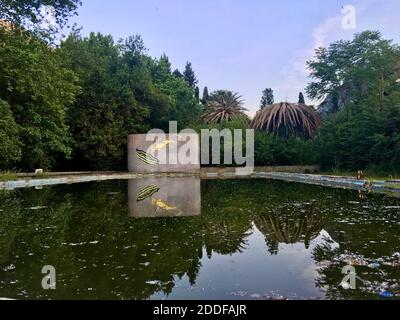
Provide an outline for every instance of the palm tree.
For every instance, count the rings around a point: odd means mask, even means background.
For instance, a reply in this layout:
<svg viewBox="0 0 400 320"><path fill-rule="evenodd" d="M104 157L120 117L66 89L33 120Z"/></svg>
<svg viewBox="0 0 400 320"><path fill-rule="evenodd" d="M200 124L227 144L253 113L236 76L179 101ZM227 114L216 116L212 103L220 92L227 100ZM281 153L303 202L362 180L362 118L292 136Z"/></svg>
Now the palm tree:
<svg viewBox="0 0 400 320"><path fill-rule="evenodd" d="M271 105L257 112L257 113L249 126L253 129L258 129L267 131L269 133L286 136L291 134L309 137L313 137L322 122L321 118L312 107L304 104L296 104L284 102Z"/></svg>
<svg viewBox="0 0 400 320"><path fill-rule="evenodd" d="M243 106L243 102L242 98L238 93L234 93L230 91L224 90L219 90L211 94L207 103L206 111L202 119L208 124L217 123L221 123L224 121L231 121L233 118L243 116L246 110Z"/></svg>

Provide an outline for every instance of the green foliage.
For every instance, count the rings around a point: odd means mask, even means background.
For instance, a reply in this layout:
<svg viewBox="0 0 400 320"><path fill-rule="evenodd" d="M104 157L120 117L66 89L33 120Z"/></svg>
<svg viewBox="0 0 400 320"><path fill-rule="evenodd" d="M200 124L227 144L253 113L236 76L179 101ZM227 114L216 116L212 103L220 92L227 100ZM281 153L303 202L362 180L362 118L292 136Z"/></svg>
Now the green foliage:
<svg viewBox="0 0 400 320"><path fill-rule="evenodd" d="M16 172L7 170L8 171L1 172L0 170L0 181L1 181L5 182L18 180L18 174Z"/></svg>
<svg viewBox="0 0 400 320"><path fill-rule="evenodd" d="M198 81L192 68L192 64L189 62L187 62L185 66L185 71L184 69L183 77L190 87L194 88L198 82Z"/></svg>
<svg viewBox="0 0 400 320"><path fill-rule="evenodd" d="M209 95L208 88L206 85L203 90L202 101L203 104L206 104L209 98Z"/></svg>
<svg viewBox="0 0 400 320"><path fill-rule="evenodd" d="M200 116L200 107L194 96L194 90L181 78L171 72L171 64L165 54L159 59L154 59L146 55L146 49L140 36L134 36L115 44L111 36L91 33L88 38L83 38L76 32L63 42L60 50L71 69L78 75L81 91L68 113L68 118L74 143L73 163L71 164L74 168L103 170L108 169L125 169L126 163L126 141L127 135L135 133L145 133L151 128L167 129L169 120L177 120L179 126L183 127Z"/></svg>
<svg viewBox="0 0 400 320"><path fill-rule="evenodd" d="M295 104L284 102L280 103L276 103L258 111L251 123L250 128L255 129L262 130L275 135L284 137L299 136L309 138L314 136L317 130L321 125L321 117L317 114L313 108L304 104Z"/></svg>
<svg viewBox="0 0 400 320"><path fill-rule="evenodd" d="M150 112L148 105L149 101L153 96L147 101L138 101L138 95L144 95L144 91L155 91L151 81L151 77L140 57L142 50L140 39L131 38L125 43L120 45L124 48L122 53L111 37L93 33L86 39L77 34L72 34L61 46L61 51L70 68L78 75L81 89L74 104L70 108L68 112L68 120L74 143L73 166L82 166L82 168L95 169L117 168L125 155L126 136L130 133L139 132L147 128L143 124L145 118L149 116Z"/></svg>
<svg viewBox="0 0 400 320"><path fill-rule="evenodd" d="M382 168L388 171L400 171L400 85L395 81L399 78L396 70L400 60L400 48L389 40L382 39L379 32L367 31L357 35L352 41L341 41L331 44L328 49L324 48L318 49L316 59L308 63L312 76L316 81L308 86L307 91L311 98L318 98L328 93L338 96L338 92L345 92L347 96L347 104L338 112L330 116L325 122L317 137L317 143L323 166L328 169L349 169L354 170L372 168L376 171Z"/></svg>
<svg viewBox="0 0 400 320"><path fill-rule="evenodd" d="M21 145L18 134L19 132L19 127L15 122L9 105L7 102L0 99L0 167L9 167L9 164L21 158Z"/></svg>
<svg viewBox="0 0 400 320"><path fill-rule="evenodd" d="M243 108L243 101L241 96L237 93L231 91L225 90L217 90L211 94L208 100L204 116L203 117L204 122L208 124L229 122L236 117L242 117L247 109Z"/></svg>
<svg viewBox="0 0 400 320"><path fill-rule="evenodd" d="M262 96L260 104L260 108L262 109L269 105L272 105L274 102L274 98L273 91L271 88L267 88L262 92Z"/></svg>
<svg viewBox="0 0 400 320"><path fill-rule="evenodd" d="M286 138L268 134L265 132L256 131L255 134L255 165L258 166L292 165L313 165L318 163L318 154L313 141L311 140L307 140L297 137Z"/></svg>
<svg viewBox="0 0 400 320"><path fill-rule="evenodd" d="M175 69L173 73L175 76L179 78L183 78L183 76L181 72L177 69Z"/></svg>
<svg viewBox="0 0 400 320"><path fill-rule="evenodd" d="M45 43L29 33L17 30L7 31L0 29L0 85L0 98L9 105L10 112L6 111L7 107L3 104L2 108L4 112L8 113L9 131L14 137L12 141L15 145L14 155L12 152L10 158L17 161L20 157L19 167L29 170L38 167L48 168L55 163L58 157L68 157L71 151L68 128L65 119L67 106L73 102L77 88L75 84L76 78L73 72L65 68L63 59L55 50L49 47ZM14 123L18 126L18 137L15 136L16 131Z"/></svg>
<svg viewBox="0 0 400 320"><path fill-rule="evenodd" d="M201 116L202 108L196 95L196 90L192 87L181 77L170 71L170 63L165 58L158 61L155 59L147 58L148 65L151 71L152 79L157 89L161 91L161 92L167 100L168 105L165 106L164 111L160 109L161 103L156 104L152 107L153 115L150 125L168 131L168 121L178 121L178 129L182 129L185 128L193 123L198 122Z"/></svg>
<svg viewBox="0 0 400 320"><path fill-rule="evenodd" d="M93 33L84 39L77 31L73 33L57 48L52 48L32 33L15 28L9 29L1 28L0 33L1 44L0 49L0 139L0 164L2 168L12 168L16 166L25 170L31 170L37 167L67 169L94 169L98 170L125 169L126 157L126 139L129 134L146 132L151 128L168 129L168 121L172 120L177 121L180 129L200 119L202 107L196 97L195 90L183 78L171 72L171 64L165 54L159 59L154 59L147 55L144 43L140 36L134 36L122 41L115 43L112 37Z"/></svg>
<svg viewBox="0 0 400 320"><path fill-rule="evenodd" d="M22 26L25 28L30 27L34 29L43 28L43 23L46 18L46 14L51 13L57 25L61 27L66 23L68 19L75 14L77 9L81 4L81 0L2 0L0 3L0 19L8 21L18 26Z"/></svg>
<svg viewBox="0 0 400 320"><path fill-rule="evenodd" d="M400 60L400 50L398 45L393 45L391 40L382 39L380 32L366 31L356 35L352 41L339 41L332 44L327 48L320 48L316 50L316 57L312 60L307 62L309 68L311 72L311 77L316 80L307 86L307 92L311 99L321 98L326 94L336 94L339 89L347 91L353 100L364 97L367 94L382 99L385 92L390 92L396 85L396 78L395 68Z"/></svg>
<svg viewBox="0 0 400 320"><path fill-rule="evenodd" d="M313 140L308 140L298 137L290 137L288 138L275 136L262 131L256 131L254 138L254 148L255 166L262 166L296 165L314 165L318 163L319 159L319 155ZM241 116L237 117L234 117L231 121L220 124L199 124L193 128L200 134L201 129L216 129L220 130L227 129L232 130L237 129L242 130L242 137L246 137L245 130L249 128L250 119L246 116ZM221 158L224 154L224 140L221 138ZM245 148L246 143L243 139L243 151ZM220 163L223 163L223 158Z"/></svg>
<svg viewBox="0 0 400 320"><path fill-rule="evenodd" d="M373 168L376 170L380 168L384 168L389 171L400 171L400 102L389 101L385 103L382 109L378 110L378 106L373 104L367 100L362 103L349 105L344 109L333 115L326 121L324 126L320 131L316 140L321 156L322 165L326 168L345 169L360 170L358 169Z"/></svg>

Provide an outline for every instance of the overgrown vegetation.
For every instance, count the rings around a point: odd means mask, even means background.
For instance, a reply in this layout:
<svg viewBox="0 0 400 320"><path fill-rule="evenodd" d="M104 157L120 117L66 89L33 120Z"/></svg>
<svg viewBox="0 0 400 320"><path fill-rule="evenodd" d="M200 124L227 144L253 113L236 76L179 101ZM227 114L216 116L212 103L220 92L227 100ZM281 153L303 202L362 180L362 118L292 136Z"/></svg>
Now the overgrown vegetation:
<svg viewBox="0 0 400 320"><path fill-rule="evenodd" d="M327 118L316 139L316 144L321 156L321 163L326 168L349 169L362 169L369 168L375 171L399 172L400 168L400 84L397 80L400 76L399 70L400 60L400 48L388 40L384 40L378 32L365 32L358 35L351 41L341 41L334 43L327 49L318 49L315 61L309 62L309 67L316 81L310 84L307 89L310 97L319 97L325 94L332 94L345 100L340 110Z"/></svg>
<svg viewBox="0 0 400 320"><path fill-rule="evenodd" d="M118 41L107 35L93 33L84 38L76 29L56 47L51 39L54 32L65 25L69 17L75 14L81 1L3 1L0 5L0 19L6 19L0 26L0 170L31 170L38 168L64 170L104 170L125 169L126 157L126 138L129 133L146 133L149 128L168 129L168 121L177 121L180 129L187 127L198 128L248 128L250 124L240 94L226 90L210 91L205 87L201 98L197 79L191 63L187 62L184 71L172 70L169 58L164 54L159 59L150 56L141 37L137 35ZM312 107L305 105L304 95L300 92L298 104L274 103L273 90L266 87L261 100L261 108L251 127L264 130L255 132L255 165L321 164L325 170L350 170L367 169L372 172L399 173L400 167L400 46L382 38L379 32L367 31L357 35L352 41L339 41L316 51L316 56L307 63L313 80L306 89L311 100L330 95L338 106L321 124ZM56 25L46 30L34 28L44 19L43 9L53 5Z"/></svg>

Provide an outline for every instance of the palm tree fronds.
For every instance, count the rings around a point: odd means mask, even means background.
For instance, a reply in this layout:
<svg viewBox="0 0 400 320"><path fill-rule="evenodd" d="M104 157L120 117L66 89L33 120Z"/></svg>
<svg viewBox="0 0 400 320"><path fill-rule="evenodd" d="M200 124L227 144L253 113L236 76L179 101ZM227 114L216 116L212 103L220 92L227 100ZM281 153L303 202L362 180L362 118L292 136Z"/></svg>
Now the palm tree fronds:
<svg viewBox="0 0 400 320"><path fill-rule="evenodd" d="M322 123L322 119L315 111L312 107L304 104L296 104L284 102L285 103L279 103L268 106L257 112L257 113L249 126L254 129L264 130L272 134L288 136L289 135L298 135L312 138Z"/></svg>
<svg viewBox="0 0 400 320"><path fill-rule="evenodd" d="M231 121L233 118L238 117L245 115L244 113L247 109L243 107L243 102L242 98L238 93L234 93L230 91L221 90L211 95L207 103L206 113L203 116L203 121L208 124L219 123L226 121Z"/></svg>

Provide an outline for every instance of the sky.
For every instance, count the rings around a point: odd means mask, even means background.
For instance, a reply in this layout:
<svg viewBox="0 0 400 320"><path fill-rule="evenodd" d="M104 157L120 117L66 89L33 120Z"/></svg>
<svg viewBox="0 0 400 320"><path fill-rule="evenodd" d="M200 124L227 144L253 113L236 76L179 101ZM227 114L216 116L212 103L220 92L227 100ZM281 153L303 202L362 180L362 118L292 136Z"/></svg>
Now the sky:
<svg viewBox="0 0 400 320"><path fill-rule="evenodd" d="M275 102L285 101L297 103L299 91L304 91L310 80L306 66L306 61L312 58L316 47L328 45L333 42L342 39L349 40L356 33L366 30L380 30L384 37L400 43L400 0L301 0L126 0L83 0L83 5L79 9L77 17L72 21L82 28L83 36L95 31L110 35L117 39L139 34L143 39L150 55L160 57L164 52L169 58L173 67L183 71L186 61L190 61L199 81L200 93L206 85L210 92L219 89L233 90L241 94L251 116L259 109L262 91L269 86L274 90ZM342 11L343 6L353 6L355 10L355 21L346 19L351 16ZM307 103L317 103L306 98ZM343 22L352 22L343 27Z"/></svg>

